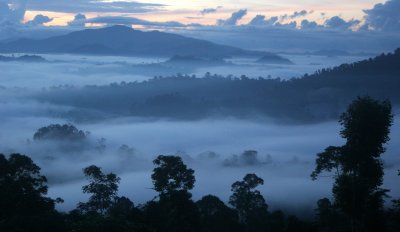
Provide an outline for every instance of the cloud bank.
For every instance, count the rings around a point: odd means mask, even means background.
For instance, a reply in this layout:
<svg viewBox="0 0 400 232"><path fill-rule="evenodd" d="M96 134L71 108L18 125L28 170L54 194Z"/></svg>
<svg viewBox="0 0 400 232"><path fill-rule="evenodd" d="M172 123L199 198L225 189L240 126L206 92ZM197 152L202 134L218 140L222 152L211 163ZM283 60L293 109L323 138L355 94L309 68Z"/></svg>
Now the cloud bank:
<svg viewBox="0 0 400 232"><path fill-rule="evenodd" d="M103 2L83 0L78 0L75 6L66 0L29 0L2 0L0 6L0 39L11 39L21 37L46 37L59 34L64 31L81 29L90 25L113 25L117 24L131 26L139 26L148 29L158 29L213 41L219 43L250 49L277 51L314 51L324 49L339 49L357 53L358 52L377 53L390 51L400 47L400 25L399 20L400 0L390 0L384 3L375 5L372 9L364 10L366 16L362 19L345 19L339 15L327 17L327 14L305 9L282 15L265 15L259 14L246 22L243 18L248 15L248 10L244 9L233 12L229 17L216 20L215 24L210 25L194 23L184 23L177 21L159 21L145 20L138 17L126 16L121 9L130 9L124 7L127 3L131 7L142 10L158 10L163 9L164 5L132 2ZM72 12L84 12L79 14L65 27L42 27L43 23L49 22L51 18L45 15L39 16L25 24L20 23L26 9L58 10L62 8ZM97 10L98 6L100 13L114 9L121 12L115 16L96 16L87 17L86 10ZM215 13L220 7L206 8L196 13L195 18L203 19L205 15ZM312 15L320 17L320 21L311 20Z"/></svg>
<svg viewBox="0 0 400 232"><path fill-rule="evenodd" d="M0 2L0 23L18 23L22 21L24 17L26 9L27 1L28 0L3 0L1 1Z"/></svg>
<svg viewBox="0 0 400 232"><path fill-rule="evenodd" d="M238 24L239 20L241 20L246 14L247 16L247 10L245 9L243 9L236 12L233 12L230 18L223 20L222 19L218 20L217 25L222 26L234 26Z"/></svg>
<svg viewBox="0 0 400 232"><path fill-rule="evenodd" d="M142 13L146 12L155 11L166 6L162 4L146 3L131 1L111 1L89 0L75 0L72 2L69 0L29 0L27 6L27 10L38 11L45 11L64 12L68 13L85 12L106 12L129 13Z"/></svg>
<svg viewBox="0 0 400 232"><path fill-rule="evenodd" d="M98 23L110 25L137 25L153 27L184 27L187 26L183 24L175 21L159 22L150 21L144 20L137 18L132 17L116 16L104 16L102 17L97 17L84 20L84 22L89 23Z"/></svg>
<svg viewBox="0 0 400 232"><path fill-rule="evenodd" d="M51 22L53 19L41 14L37 15L36 15L34 19L30 21L29 21L25 24L33 26L43 25L45 23Z"/></svg>
<svg viewBox="0 0 400 232"><path fill-rule="evenodd" d="M215 13L220 9L224 7L221 6L219 6L215 8L206 8L202 10L199 12L201 15L205 15Z"/></svg>
<svg viewBox="0 0 400 232"><path fill-rule="evenodd" d="M363 10L366 14L365 18L366 24L365 22L364 28L376 30L381 31L389 31L400 32L400 0L389 0L384 3L376 4L373 8L368 10Z"/></svg>

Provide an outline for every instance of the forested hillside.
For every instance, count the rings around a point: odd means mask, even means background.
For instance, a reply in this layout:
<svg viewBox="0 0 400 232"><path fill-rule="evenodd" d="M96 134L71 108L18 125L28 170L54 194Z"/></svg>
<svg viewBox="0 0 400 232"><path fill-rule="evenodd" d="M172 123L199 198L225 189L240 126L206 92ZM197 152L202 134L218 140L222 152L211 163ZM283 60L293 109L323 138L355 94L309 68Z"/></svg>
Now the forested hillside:
<svg viewBox="0 0 400 232"><path fill-rule="evenodd" d="M208 117L228 116L243 117L268 117L280 120L307 122L335 119L348 103L357 96L368 95L378 99L390 99L395 107L400 103L400 48L393 53L383 54L375 58L350 64L344 64L337 67L319 70L313 74L289 80L258 78L260 79L250 79L245 76L237 77L212 75L208 73L203 77L180 75L165 77L156 77L148 81L125 83L116 83L104 86L69 87L61 86L46 90L33 97L42 101L96 111L96 117L106 117L111 115L128 116L139 116L184 119L196 119ZM68 115L74 118L82 118L81 112L72 112Z"/></svg>

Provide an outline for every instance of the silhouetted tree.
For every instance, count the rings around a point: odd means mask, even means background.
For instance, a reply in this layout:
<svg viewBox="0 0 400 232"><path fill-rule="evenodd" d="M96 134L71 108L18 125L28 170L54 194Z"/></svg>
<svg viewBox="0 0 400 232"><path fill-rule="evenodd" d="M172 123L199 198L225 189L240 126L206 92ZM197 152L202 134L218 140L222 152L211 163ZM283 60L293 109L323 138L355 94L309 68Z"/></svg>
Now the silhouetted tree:
<svg viewBox="0 0 400 232"><path fill-rule="evenodd" d="M195 180L194 174L194 170L188 169L179 156L166 156L160 155L152 162L156 165L151 176L154 186L155 190L161 194L159 195L168 194L177 191L187 191L193 188Z"/></svg>
<svg viewBox="0 0 400 232"><path fill-rule="evenodd" d="M128 198L126 197L115 197L115 198L114 202L110 208L108 213L111 215L124 217L128 217L133 214L136 210L136 209L133 202Z"/></svg>
<svg viewBox="0 0 400 232"><path fill-rule="evenodd" d="M91 195L88 202L78 204L78 209L71 211L68 217L70 227L70 231L81 232L107 232L111 231L116 232L149 231L147 227L143 224L144 222L143 216L141 211L135 207L132 201L126 197L118 197L117 195L120 178L112 173L104 174L99 167L92 165L83 169L85 175L89 180L89 184L82 187L83 192Z"/></svg>
<svg viewBox="0 0 400 232"><path fill-rule="evenodd" d="M334 199L335 199L334 205L350 218L352 231L383 231L383 198L386 194L387 190L380 188L383 180L383 168L380 156L385 150L384 145L389 139L390 126L392 125L392 115L390 102L386 101L379 102L368 97L359 97L349 106L346 112L341 115L340 122L343 127L341 131L341 136L346 140L346 144L340 147L329 147L323 152L318 154L315 171L311 175L314 180L322 171L335 172L335 182L333 188Z"/></svg>
<svg viewBox="0 0 400 232"><path fill-rule="evenodd" d="M187 191L194 187L195 179L193 170L188 168L183 162L181 158L177 156L164 156L160 155L152 162L156 165L151 176L154 185L154 189L159 192L159 201L149 201L144 208L148 224L152 225L156 231L187 232L199 230L199 218L198 211L195 204L191 199L191 193Z"/></svg>
<svg viewBox="0 0 400 232"><path fill-rule="evenodd" d="M289 216L287 219L287 226L285 231L288 232L314 232L315 230L315 229L311 223L301 220L298 217L294 216Z"/></svg>
<svg viewBox="0 0 400 232"><path fill-rule="evenodd" d="M388 219L388 227L390 232L395 232L400 231L400 199L396 199L392 201L393 204L391 209L390 207L388 214L387 213ZM400 171L399 169L398 174L400 177Z"/></svg>
<svg viewBox="0 0 400 232"><path fill-rule="evenodd" d="M318 199L316 213L317 219L317 223L318 231L325 232L330 232L345 231L348 227L349 222L347 218L340 214L328 198L324 198L319 200Z"/></svg>
<svg viewBox="0 0 400 232"><path fill-rule="evenodd" d="M261 231L265 229L267 220L267 212L268 206L265 201L264 197L261 194L256 188L264 183L263 179L262 179L255 174L247 174L242 181L238 181L232 184L231 190L233 193L230 197L229 202L236 210L239 216L239 221L246 225L246 231Z"/></svg>
<svg viewBox="0 0 400 232"><path fill-rule="evenodd" d="M266 231L277 232L282 232L286 231L286 219L284 213L281 211L275 211L268 215L268 226Z"/></svg>
<svg viewBox="0 0 400 232"><path fill-rule="evenodd" d="M191 199L191 195L189 192L180 190L182 191L175 191L167 195L161 195L159 201L151 201L146 204L144 208L144 212L146 216L146 220L147 224L152 226L156 231L187 232L192 232L199 231L199 214L197 208L195 204Z"/></svg>
<svg viewBox="0 0 400 232"><path fill-rule="evenodd" d="M225 205L218 197L211 195L207 195L200 200L196 202L199 211L200 217L200 230L206 232L234 231L240 231L242 230L241 226L238 222L238 216L236 212L232 209Z"/></svg>
<svg viewBox="0 0 400 232"><path fill-rule="evenodd" d="M84 212L95 212L100 214L105 215L115 202L116 198L117 200L118 185L121 179L112 173L104 174L99 167L93 165L83 169L85 175L89 180L89 184L82 187L84 193L92 194L90 197L88 202L84 203L79 203L78 208Z"/></svg>
<svg viewBox="0 0 400 232"><path fill-rule="evenodd" d="M0 231L10 232L29 231L64 231L65 229L62 217L55 210L55 203L63 201L60 199L54 200L46 196L48 190L46 177L40 174L40 167L35 164L29 157L19 154L11 154L8 159L2 154L0 154Z"/></svg>
<svg viewBox="0 0 400 232"><path fill-rule="evenodd" d="M111 221L116 224L121 225L125 225L122 227L126 229L122 231L150 231L149 227L144 224L144 216L141 210L135 207L134 203L130 199L126 197L117 197L114 203L108 212Z"/></svg>

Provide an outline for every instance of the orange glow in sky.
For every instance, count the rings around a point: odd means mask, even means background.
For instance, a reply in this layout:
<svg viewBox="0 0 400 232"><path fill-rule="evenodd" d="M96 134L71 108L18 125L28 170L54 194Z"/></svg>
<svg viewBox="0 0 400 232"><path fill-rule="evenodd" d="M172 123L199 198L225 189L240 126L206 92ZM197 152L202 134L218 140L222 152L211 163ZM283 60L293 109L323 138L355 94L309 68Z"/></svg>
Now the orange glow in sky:
<svg viewBox="0 0 400 232"><path fill-rule="evenodd" d="M176 0L162 1L152 0L142 2L151 3L165 4L166 6L159 9L159 10L142 13L88 12L75 12L85 14L87 18L91 18L99 16L115 16L136 17L144 20L161 22L170 21L177 21L184 24L195 23L210 25L215 25L218 19L224 19L229 18L232 12L242 9L247 9L248 13L239 22L239 24L245 24L258 14L264 15L268 18L274 16L278 16L286 14L291 14L295 11L307 10L309 11L313 10L315 12L303 18L296 19L299 21L305 18L319 22L323 22L325 18L321 17L321 13L325 13L326 17L339 16L347 20L354 18L361 20L364 14L362 10L372 8L375 4L385 2L381 0L353 0L349 1L339 0L335 1L321 0L309 0L303 1L287 0L222 0L217 2L206 0L198 1ZM33 19L36 15L42 14L54 19L45 25L48 26L66 26L69 21L73 20L75 13L70 13L43 11L30 11L29 6L24 19L25 22ZM221 6L215 13L205 15L201 15L200 11L205 8L215 8Z"/></svg>

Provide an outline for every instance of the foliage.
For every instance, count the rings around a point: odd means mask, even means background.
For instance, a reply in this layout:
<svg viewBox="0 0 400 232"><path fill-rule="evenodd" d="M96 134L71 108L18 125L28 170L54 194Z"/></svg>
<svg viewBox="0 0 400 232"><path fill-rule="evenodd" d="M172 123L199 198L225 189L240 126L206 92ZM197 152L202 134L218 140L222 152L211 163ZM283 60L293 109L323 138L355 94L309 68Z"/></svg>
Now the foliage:
<svg viewBox="0 0 400 232"><path fill-rule="evenodd" d="M84 193L92 194L90 197L88 202L84 203L79 203L78 208L84 212L95 212L104 215L108 212L113 205L117 197L118 185L121 179L112 173L104 174L98 166L92 165L83 169L85 175L89 180L89 184L82 187Z"/></svg>
<svg viewBox="0 0 400 232"><path fill-rule="evenodd" d="M386 195L387 190L380 188L383 180L383 167L380 156L385 150L384 145L389 139L390 128L393 118L391 111L391 104L387 101L378 101L368 97L358 97L348 108L346 112L341 115L340 122L343 127L341 131L341 135L346 141L345 145L338 147L328 147L324 152L317 155L316 166L315 170L311 175L314 180L323 171L331 172L334 171L335 182L332 190L335 200L334 205L351 220L351 229L354 231L376 231L382 228L383 214L383 199Z"/></svg>
<svg viewBox="0 0 400 232"><path fill-rule="evenodd" d="M187 168L187 167L179 156L166 156L160 155L152 162L156 165L151 176L154 185L154 189L159 193L159 201L151 201L145 206L144 210L146 218L146 221L154 227L156 231L181 231L183 232L198 231L199 226L198 213L196 206L191 199L191 193L187 192L192 189L195 183L194 170Z"/></svg>
<svg viewBox="0 0 400 232"><path fill-rule="evenodd" d="M394 199L396 200L392 200L392 208L388 211L386 216L388 217L388 227L390 232L400 231L400 199ZM400 171L399 169L398 174L400 177Z"/></svg>
<svg viewBox="0 0 400 232"><path fill-rule="evenodd" d="M233 193L230 197L229 202L235 209L239 216L239 221L247 226L247 230L254 231L253 227L260 227L260 230L263 226L260 224L264 224L267 218L267 212L268 206L266 203L264 198L258 190L255 190L258 186L264 184L263 180L255 174L247 174L242 181L238 181L232 184L231 189Z"/></svg>
<svg viewBox="0 0 400 232"><path fill-rule="evenodd" d="M64 231L64 226L59 214L55 210L55 203L63 201L59 199L56 200L46 197L47 191L47 180L45 176L41 175L40 171L40 167L35 164L29 157L19 154L11 154L8 159L2 154L0 154L0 231Z"/></svg>
<svg viewBox="0 0 400 232"><path fill-rule="evenodd" d="M258 116L267 117L282 121L288 120L296 122L312 122L336 119L340 113L355 97L367 94L377 99L390 99L394 105L400 105L400 93L398 89L400 82L400 70L399 66L400 56L400 49L395 52L381 55L375 58L332 68L319 70L313 74L287 80L264 78L255 79L244 76L239 77L215 75L208 73L200 77L179 74L171 76L159 77L140 82L124 82L101 86L69 87L58 87L42 92L34 98L51 103L72 106L81 109L93 109L106 115L132 116L180 119L196 119L217 116L253 117ZM82 114L77 113L71 117L81 118ZM94 119L101 114L96 113Z"/></svg>
<svg viewBox="0 0 400 232"><path fill-rule="evenodd" d="M189 192L182 190L170 192L168 194L160 196L159 201L151 201L146 204L144 208L144 212L146 219L146 224L151 225L155 231L188 232L194 232L199 231L199 217L197 208L195 204L191 199L191 195Z"/></svg>
<svg viewBox="0 0 400 232"><path fill-rule="evenodd" d="M8 157L0 154L0 231L11 232L31 231L36 232L50 232L55 231L64 232L130 232L134 231L145 232L210 232L217 231L250 232L266 231L281 232L368 232L372 231L397 232L400 227L400 200L393 200L391 208L387 210L383 207L387 190L382 188L383 168L380 157L385 151L385 145L389 140L389 133L393 118L389 101L378 101L368 97L360 97L355 100L341 116L340 121L342 126L341 135L347 141L341 146L330 146L317 155L315 171L311 174L313 179L320 177L323 172L331 173L334 179L333 189L333 202L326 198L320 199L317 203L315 223L293 216L286 216L282 211L268 212L268 206L263 196L257 187L264 184L264 180L255 174L247 174L243 179L232 184L229 203L233 208L227 205L216 196L208 195L193 203L190 191L194 187L195 181L194 171L186 166L179 156L158 156L153 162L155 167L151 176L155 189L160 195L142 206L136 206L129 198L117 195L120 178L114 173L104 174L100 167L92 165L83 170L90 183L82 187L84 193L91 194L88 202L79 204L77 208L65 215L55 211L55 204L63 200L47 198L47 178L40 173L40 168L29 157L19 154L13 154ZM246 161L252 162L257 159L255 151L248 151L243 154ZM131 151L126 146L120 152Z"/></svg>
<svg viewBox="0 0 400 232"><path fill-rule="evenodd" d="M87 133L86 133L81 130L77 129L74 125L68 124L61 125L59 124L52 124L50 125L45 127L39 128L35 134L33 135L34 140L50 140L69 141L73 141L77 142L85 140L87 136Z"/></svg>
<svg viewBox="0 0 400 232"><path fill-rule="evenodd" d="M194 170L187 168L187 167L179 156L166 156L160 155L152 162L156 165L151 176L154 185L154 189L162 195L171 193L175 191L187 191L193 188L195 180L194 174Z"/></svg>
<svg viewBox="0 0 400 232"><path fill-rule="evenodd" d="M241 231L242 227L238 222L238 216L236 212L232 209L225 205L225 203L221 201L218 197L212 195L208 195L196 202L196 203L200 216L200 222L201 231L208 232L231 231Z"/></svg>

